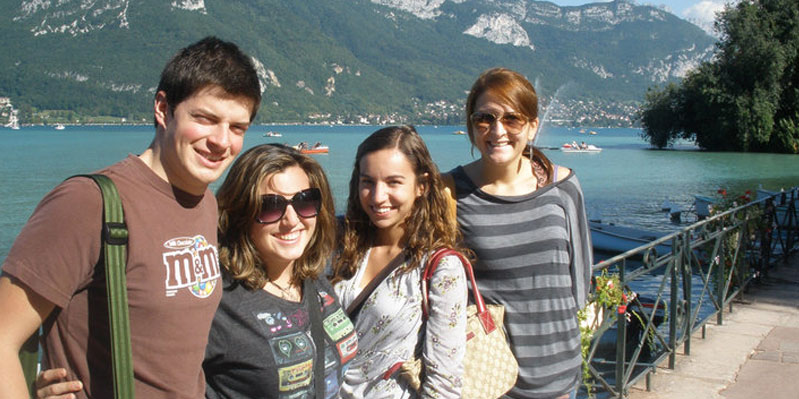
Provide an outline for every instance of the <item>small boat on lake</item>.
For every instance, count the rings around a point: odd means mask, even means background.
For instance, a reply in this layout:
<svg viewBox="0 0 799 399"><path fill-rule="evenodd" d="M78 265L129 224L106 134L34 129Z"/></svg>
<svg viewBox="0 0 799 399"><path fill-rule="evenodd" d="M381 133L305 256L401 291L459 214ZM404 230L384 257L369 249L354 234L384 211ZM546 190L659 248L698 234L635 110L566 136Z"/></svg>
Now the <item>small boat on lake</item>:
<svg viewBox="0 0 799 399"><path fill-rule="evenodd" d="M604 252L613 253L622 253L641 246L668 235L670 233L657 232L605 223L597 221L590 221L589 224L593 248ZM659 255L664 254L671 251L671 243L667 242L658 245L655 247Z"/></svg>
<svg viewBox="0 0 799 399"><path fill-rule="evenodd" d="M297 145L293 147L303 154L320 154L329 152L329 147L318 142L312 146L308 145L306 142L302 142Z"/></svg>
<svg viewBox="0 0 799 399"><path fill-rule="evenodd" d="M56 130L64 130L65 128L65 126L63 124L59 123L60 124L56 124L55 129Z"/></svg>
<svg viewBox="0 0 799 399"><path fill-rule="evenodd" d="M273 131L269 131L265 133L264 132L264 137L282 137L283 135L281 133Z"/></svg>
<svg viewBox="0 0 799 399"><path fill-rule="evenodd" d="M458 130L452 133L455 135L467 135L465 134L467 133L462 130Z"/></svg>
<svg viewBox="0 0 799 399"><path fill-rule="evenodd" d="M328 153L329 151L329 147L327 146L319 146L319 147L303 149L299 150L301 153L306 154L311 154Z"/></svg>
<svg viewBox="0 0 799 399"><path fill-rule="evenodd" d="M561 152L572 153L597 153L602 151L602 149L592 144L577 144L574 142L570 143L564 143L560 148Z"/></svg>

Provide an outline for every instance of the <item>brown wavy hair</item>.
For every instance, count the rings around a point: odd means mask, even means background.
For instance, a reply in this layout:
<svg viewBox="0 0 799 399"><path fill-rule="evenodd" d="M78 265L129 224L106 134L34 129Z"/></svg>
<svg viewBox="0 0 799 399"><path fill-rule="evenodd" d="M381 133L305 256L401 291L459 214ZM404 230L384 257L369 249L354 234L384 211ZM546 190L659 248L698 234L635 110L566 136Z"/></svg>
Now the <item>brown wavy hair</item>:
<svg viewBox="0 0 799 399"><path fill-rule="evenodd" d="M533 85L521 74L506 68L493 68L485 71L480 75L473 85L468 96L465 110L468 135L473 146L475 131L470 117L474 111L476 103L482 94L487 92L502 100L517 112L521 113L531 120L538 117L538 97ZM544 184L550 184L554 167L551 161L537 148L530 143L525 149L523 155L542 167L546 177Z"/></svg>
<svg viewBox="0 0 799 399"><path fill-rule="evenodd" d="M465 254L471 254L461 245L461 234L455 221L448 214L449 199L444 190L445 186L436 165L433 161L425 144L412 125L384 127L369 136L358 147L349 186L349 195L346 215L343 225L341 242L342 246L333 266L333 281L347 280L354 275L366 252L371 246L377 230L362 207L359 196L360 166L364 156L377 151L387 149L398 149L408 160L412 166L418 183L424 186L423 194L414 200L413 207L407 220L405 253L409 260L403 269L404 273L421 266L421 260L424 255L440 247L448 247L456 249Z"/></svg>
<svg viewBox="0 0 799 399"><path fill-rule="evenodd" d="M267 269L249 235L250 228L261 208L262 201L258 186L265 179L292 166L299 166L308 176L311 188L320 188L322 200L320 212L317 217L315 230L301 257L294 262L292 284L300 284L305 278L317 278L330 258L335 244L336 228L333 199L326 176L321 166L313 159L287 146L271 144L255 146L243 153L233 164L226 178L216 193L219 210L219 257L221 266L230 273L232 277L253 290L263 288L268 281Z"/></svg>

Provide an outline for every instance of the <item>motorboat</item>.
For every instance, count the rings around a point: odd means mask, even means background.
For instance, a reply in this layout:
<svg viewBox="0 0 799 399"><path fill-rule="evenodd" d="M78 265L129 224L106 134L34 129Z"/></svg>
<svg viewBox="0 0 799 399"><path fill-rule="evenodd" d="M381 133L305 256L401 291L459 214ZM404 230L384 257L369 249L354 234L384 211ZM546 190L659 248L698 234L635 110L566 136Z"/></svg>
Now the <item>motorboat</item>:
<svg viewBox="0 0 799 399"><path fill-rule="evenodd" d="M55 129L56 130L64 130L65 128L65 126L63 124L59 123L60 124L56 124Z"/></svg>
<svg viewBox="0 0 799 399"><path fill-rule="evenodd" d="M465 131L461 130L458 130L452 133L455 135L466 135L467 133Z"/></svg>
<svg viewBox="0 0 799 399"><path fill-rule="evenodd" d="M269 131L265 133L264 132L264 137L282 137L282 134L278 132L273 131Z"/></svg>
<svg viewBox="0 0 799 399"><path fill-rule="evenodd" d="M329 148L328 146L320 145L322 146L317 146L310 148L305 148L299 149L300 153L305 154L314 154L327 153L329 152Z"/></svg>
<svg viewBox="0 0 799 399"><path fill-rule="evenodd" d="M669 234L669 233L650 231L642 229L617 225L610 223L603 223L599 221L590 221L589 224L593 248L602 252L615 253L623 253L627 251L650 243ZM671 242L667 242L659 244L655 247L658 254L663 254L671 252Z"/></svg>
<svg viewBox="0 0 799 399"><path fill-rule="evenodd" d="M564 143L560 148L561 152L574 153L597 153L602 151L602 149L592 144L582 145L574 143Z"/></svg>

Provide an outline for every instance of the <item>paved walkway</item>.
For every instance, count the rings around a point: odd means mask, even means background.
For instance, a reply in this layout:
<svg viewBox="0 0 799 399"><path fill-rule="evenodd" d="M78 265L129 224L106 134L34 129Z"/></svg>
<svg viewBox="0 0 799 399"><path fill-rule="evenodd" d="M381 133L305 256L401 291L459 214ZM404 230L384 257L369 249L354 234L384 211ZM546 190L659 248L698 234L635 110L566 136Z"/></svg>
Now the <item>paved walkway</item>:
<svg viewBox="0 0 799 399"><path fill-rule="evenodd" d="M629 391L628 399L696 399L713 398L736 399L799 399L799 254L794 254L787 264L781 264L769 270L767 276L758 283L753 283L740 301L734 302L732 314L725 308L723 325L717 325L712 321L707 324L705 340L701 336L701 330L692 336L690 356L683 355L679 348L675 370L668 369L668 361L663 362L651 379L652 391L646 391L645 378Z"/></svg>

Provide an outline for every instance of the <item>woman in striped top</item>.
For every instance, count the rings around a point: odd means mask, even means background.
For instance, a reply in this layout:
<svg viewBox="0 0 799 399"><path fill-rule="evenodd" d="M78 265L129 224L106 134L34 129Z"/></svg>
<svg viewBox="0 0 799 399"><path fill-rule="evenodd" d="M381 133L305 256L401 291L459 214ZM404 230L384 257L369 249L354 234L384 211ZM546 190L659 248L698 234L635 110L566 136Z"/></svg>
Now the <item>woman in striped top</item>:
<svg viewBox="0 0 799 399"><path fill-rule="evenodd" d="M531 83L519 73L503 68L494 68L483 73L473 85L466 104L468 134L472 144L480 153L480 159L458 167L449 173L454 178L457 201L457 217L466 245L476 253L475 274L486 302L503 304L506 309L505 325L513 351L519 363L519 374L516 385L506 396L512 398L574 398L581 379L580 333L576 313L585 303L591 274L592 254L582 192L574 171L554 165L537 149L530 145L538 129L537 96Z"/></svg>

